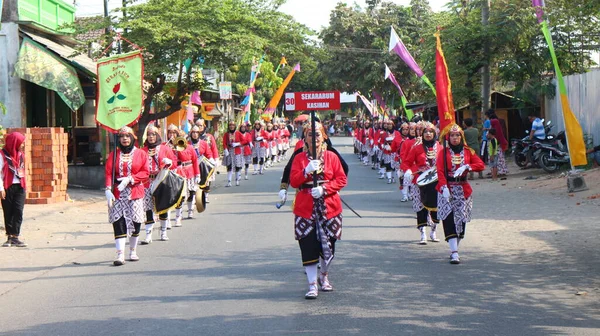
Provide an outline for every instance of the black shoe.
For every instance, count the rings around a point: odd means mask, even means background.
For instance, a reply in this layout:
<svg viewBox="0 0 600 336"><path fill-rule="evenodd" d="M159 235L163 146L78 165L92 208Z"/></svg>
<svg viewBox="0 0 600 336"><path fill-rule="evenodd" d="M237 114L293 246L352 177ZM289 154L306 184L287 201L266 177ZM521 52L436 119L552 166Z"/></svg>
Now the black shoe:
<svg viewBox="0 0 600 336"><path fill-rule="evenodd" d="M22 241L19 240L18 237L13 237L11 240L11 244L12 246L21 247L27 247L28 245Z"/></svg>
<svg viewBox="0 0 600 336"><path fill-rule="evenodd" d="M12 242L11 238L8 238L6 242L1 246L6 247L10 247L12 246Z"/></svg>

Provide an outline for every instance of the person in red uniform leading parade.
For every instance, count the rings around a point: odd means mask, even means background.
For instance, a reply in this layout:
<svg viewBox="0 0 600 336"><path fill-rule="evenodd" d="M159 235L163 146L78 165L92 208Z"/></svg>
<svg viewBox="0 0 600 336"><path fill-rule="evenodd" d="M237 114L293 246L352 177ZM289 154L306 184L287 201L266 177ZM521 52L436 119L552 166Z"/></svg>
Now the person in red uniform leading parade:
<svg viewBox="0 0 600 336"><path fill-rule="evenodd" d="M311 127L306 127L304 131L306 145L303 152L296 155L293 161L290 176L290 185L298 190L296 194L294 210L295 220L295 239L298 240L310 290L305 295L305 299L314 299L318 297L317 276L317 264L321 258L321 272L318 279L322 291L333 291L328 276L335 250L336 241L341 239L342 229L342 206L340 197L338 192L347 184L347 178L340 161L335 153L328 151L324 142L325 131L321 123L316 123L315 134L316 146L313 150L313 139ZM318 185L313 185L313 172L317 172L318 180ZM314 159L312 152L316 152Z"/></svg>
<svg viewBox="0 0 600 336"><path fill-rule="evenodd" d="M463 131L458 125L453 124L448 132L449 142L449 147L440 152L436 161L438 180L436 188L439 193L438 198L438 216L442 221L446 239L450 248L450 264L460 264L458 249L460 241L464 238L466 225L471 219L471 213L473 205L472 190L467 178L469 172L479 172L485 170L485 165L473 149L467 147Z"/></svg>
<svg viewBox="0 0 600 336"><path fill-rule="evenodd" d="M144 209L146 213L146 220L145 225L146 237L140 244L145 245L152 243L152 233L155 221L154 205L151 192L151 185L154 180L161 169L167 167L174 170L177 166L177 159L173 152L168 146L161 144L160 130L151 124L146 131L147 137L143 149L148 155L149 178L145 184ZM166 233L167 227L167 213L159 216L161 227L161 240L166 241L168 238Z"/></svg>
<svg viewBox="0 0 600 336"><path fill-rule="evenodd" d="M7 241L2 245L5 247L27 247L27 244L19 239L23 217L23 213L26 195L25 154L24 156L25 144L25 136L18 132L12 132L6 136L5 143L0 156L0 194L4 217L4 221L7 238Z"/></svg>
<svg viewBox="0 0 600 336"><path fill-rule="evenodd" d="M135 145L136 136L130 127L125 126L119 130L117 148L107 156L105 167L105 191L109 209L109 221L113 226L117 256L113 263L116 267L125 264L124 249L129 231L130 235L129 241L130 245L129 261L139 261L136 251L141 225L145 218L144 204L145 184L149 177L148 156L144 150L138 149ZM115 180L113 182L113 168Z"/></svg>

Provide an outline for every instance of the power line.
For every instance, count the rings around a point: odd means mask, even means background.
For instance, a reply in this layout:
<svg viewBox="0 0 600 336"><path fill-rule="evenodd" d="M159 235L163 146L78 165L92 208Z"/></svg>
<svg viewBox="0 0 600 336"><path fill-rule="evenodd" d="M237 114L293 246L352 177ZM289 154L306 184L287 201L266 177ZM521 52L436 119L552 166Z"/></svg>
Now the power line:
<svg viewBox="0 0 600 336"><path fill-rule="evenodd" d="M385 51L380 49L357 48L355 47L338 47L326 45L323 46L323 47L331 50L357 53L376 54L385 54Z"/></svg>

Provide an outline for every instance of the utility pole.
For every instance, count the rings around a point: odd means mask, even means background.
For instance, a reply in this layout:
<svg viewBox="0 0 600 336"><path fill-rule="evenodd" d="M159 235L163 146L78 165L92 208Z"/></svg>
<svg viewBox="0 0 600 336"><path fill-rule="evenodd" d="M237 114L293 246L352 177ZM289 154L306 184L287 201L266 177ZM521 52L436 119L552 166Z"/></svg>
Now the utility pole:
<svg viewBox="0 0 600 336"><path fill-rule="evenodd" d="M487 36L489 21L490 4L490 0L484 0L482 3L482 25L483 29L486 33L485 41L484 39L483 44L484 65L481 70L482 82L482 103L481 120L483 120L485 113L490 107L491 84L490 81L490 42Z"/></svg>
<svg viewBox="0 0 600 336"><path fill-rule="evenodd" d="M104 17L107 18L108 16L108 0L104 0ZM105 29L105 34L107 34L109 33L111 29L110 25L106 28Z"/></svg>

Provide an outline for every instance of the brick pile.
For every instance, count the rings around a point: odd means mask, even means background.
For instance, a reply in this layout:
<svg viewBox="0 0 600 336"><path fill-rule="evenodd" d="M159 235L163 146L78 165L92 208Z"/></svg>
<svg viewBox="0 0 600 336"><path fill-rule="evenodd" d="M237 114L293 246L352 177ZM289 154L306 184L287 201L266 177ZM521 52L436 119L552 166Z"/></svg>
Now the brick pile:
<svg viewBox="0 0 600 336"><path fill-rule="evenodd" d="M63 202L68 200L67 190L68 178L68 164L67 160L68 144L68 134L64 132L64 129L59 127L48 127L46 128L13 128L7 130L7 134L14 131L18 131L25 135L25 146L26 158L25 156L27 187L26 199L25 204L50 204Z"/></svg>

